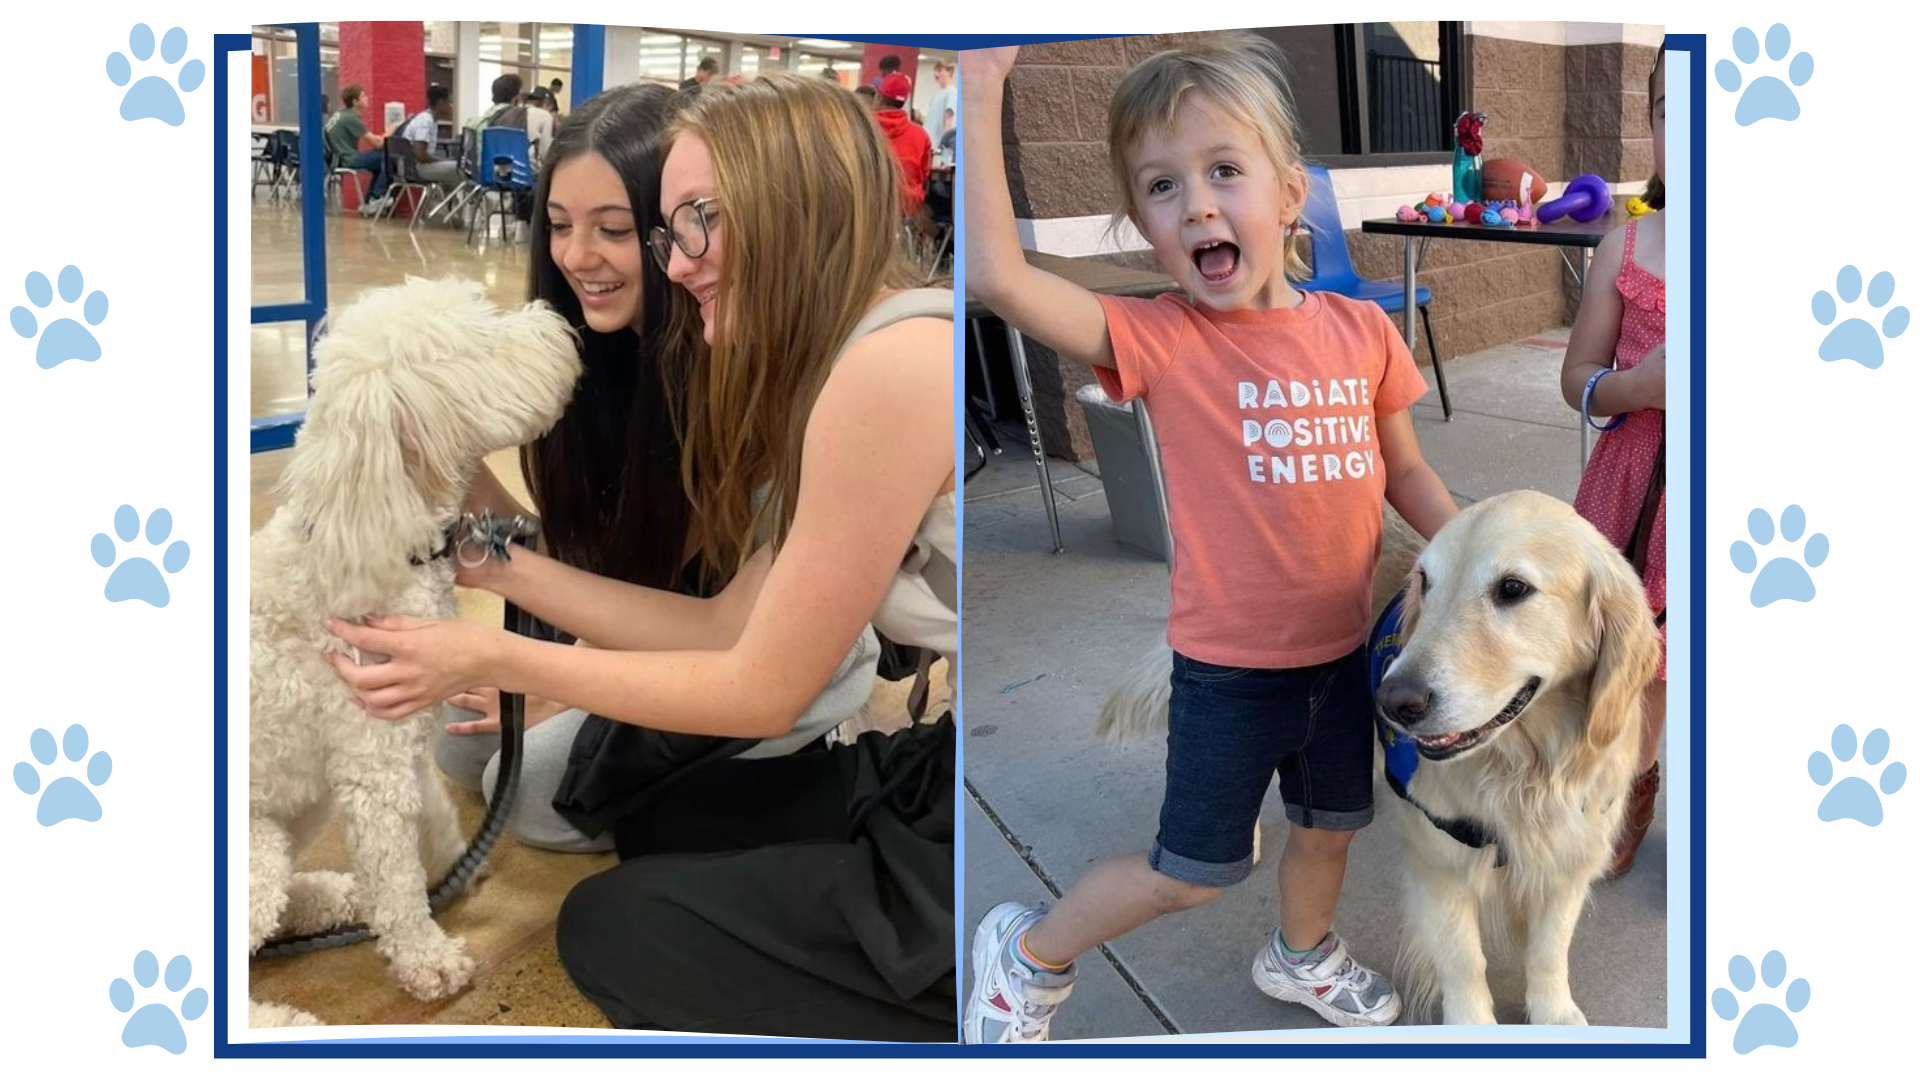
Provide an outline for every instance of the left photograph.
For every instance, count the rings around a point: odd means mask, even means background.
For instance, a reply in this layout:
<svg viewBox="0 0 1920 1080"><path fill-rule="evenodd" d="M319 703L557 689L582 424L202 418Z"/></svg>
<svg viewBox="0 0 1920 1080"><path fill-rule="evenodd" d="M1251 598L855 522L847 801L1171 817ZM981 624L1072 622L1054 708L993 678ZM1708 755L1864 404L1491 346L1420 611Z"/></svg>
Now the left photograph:
<svg viewBox="0 0 1920 1080"><path fill-rule="evenodd" d="M955 54L911 45L569 23L342 22L253 26L252 62L249 645L248 702L230 702L229 761L247 772L247 844L229 844L227 882L245 881L248 1027L502 1025L914 1042L957 1042L954 839L958 618L953 351Z"/></svg>

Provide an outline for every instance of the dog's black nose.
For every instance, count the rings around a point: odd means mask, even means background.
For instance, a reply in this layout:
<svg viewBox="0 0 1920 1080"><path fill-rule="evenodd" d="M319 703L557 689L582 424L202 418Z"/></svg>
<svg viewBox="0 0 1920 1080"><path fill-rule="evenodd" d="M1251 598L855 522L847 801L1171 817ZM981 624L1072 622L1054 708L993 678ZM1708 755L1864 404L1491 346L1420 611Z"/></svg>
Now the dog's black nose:
<svg viewBox="0 0 1920 1080"><path fill-rule="evenodd" d="M1432 692L1426 688L1413 685L1413 681L1409 679L1396 679L1390 676L1383 680L1378 692L1377 703L1385 713L1402 724L1410 726L1424 718L1432 705Z"/></svg>

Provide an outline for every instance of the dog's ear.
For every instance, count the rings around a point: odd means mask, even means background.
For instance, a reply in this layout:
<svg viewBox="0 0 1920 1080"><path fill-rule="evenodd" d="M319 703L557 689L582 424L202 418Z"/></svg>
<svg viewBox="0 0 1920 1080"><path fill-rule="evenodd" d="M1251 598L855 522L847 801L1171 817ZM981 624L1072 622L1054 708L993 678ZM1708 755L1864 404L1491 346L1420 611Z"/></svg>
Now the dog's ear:
<svg viewBox="0 0 1920 1080"><path fill-rule="evenodd" d="M315 393L284 480L289 500L309 530L313 588L326 613L351 619L373 612L407 587L411 578L410 553L431 550L439 538L424 499L408 470L408 455L402 441L403 411L390 365L343 356L324 359L314 378Z"/></svg>
<svg viewBox="0 0 1920 1080"><path fill-rule="evenodd" d="M1403 584L1405 589L1400 624L1401 638L1403 642L1411 635L1418 621L1422 603L1421 579L1417 565L1409 572Z"/></svg>
<svg viewBox="0 0 1920 1080"><path fill-rule="evenodd" d="M1604 558L1593 560L1588 611L1599 643L1589 694L1589 714L1585 739L1589 751L1602 752L1620 739L1629 738L1638 753L1644 693L1658 671L1660 645L1642 584L1624 559L1608 547Z"/></svg>

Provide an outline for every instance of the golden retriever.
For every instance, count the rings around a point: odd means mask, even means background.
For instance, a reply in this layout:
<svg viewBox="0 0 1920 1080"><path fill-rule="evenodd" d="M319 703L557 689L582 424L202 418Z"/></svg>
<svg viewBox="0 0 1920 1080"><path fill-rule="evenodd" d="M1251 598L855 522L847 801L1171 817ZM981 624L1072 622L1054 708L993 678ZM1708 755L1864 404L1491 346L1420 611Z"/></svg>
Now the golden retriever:
<svg viewBox="0 0 1920 1080"><path fill-rule="evenodd" d="M1496 1024L1486 973L1486 946L1518 950L1525 970L1527 1016L1532 1023L1582 1025L1588 1022L1570 992L1567 959L1576 919L1609 862L1639 760L1644 690L1657 672L1659 642L1641 583L1626 559L1568 505L1542 493L1521 491L1498 495L1466 508L1421 552L1417 535L1390 512L1375 586L1376 612L1405 586L1401 648L1376 693L1377 705L1394 739L1411 739L1421 759L1401 799L1382 783L1376 800L1404 837L1403 922L1398 982L1414 1015L1430 1014L1436 998L1445 1024ZM1124 680L1103 709L1097 731L1122 743L1165 727L1171 656L1163 645Z"/></svg>

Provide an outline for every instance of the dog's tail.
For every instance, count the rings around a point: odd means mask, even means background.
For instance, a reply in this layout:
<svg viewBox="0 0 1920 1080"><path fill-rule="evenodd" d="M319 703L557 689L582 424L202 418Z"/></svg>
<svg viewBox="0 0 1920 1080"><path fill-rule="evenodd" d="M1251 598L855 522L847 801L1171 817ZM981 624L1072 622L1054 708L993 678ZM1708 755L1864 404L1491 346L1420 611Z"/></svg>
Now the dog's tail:
<svg viewBox="0 0 1920 1080"><path fill-rule="evenodd" d="M1171 689L1172 651L1163 641L1157 644L1137 661L1108 698L1096 723L1095 731L1099 737L1113 745L1129 745L1159 734L1165 730Z"/></svg>

